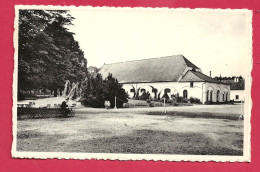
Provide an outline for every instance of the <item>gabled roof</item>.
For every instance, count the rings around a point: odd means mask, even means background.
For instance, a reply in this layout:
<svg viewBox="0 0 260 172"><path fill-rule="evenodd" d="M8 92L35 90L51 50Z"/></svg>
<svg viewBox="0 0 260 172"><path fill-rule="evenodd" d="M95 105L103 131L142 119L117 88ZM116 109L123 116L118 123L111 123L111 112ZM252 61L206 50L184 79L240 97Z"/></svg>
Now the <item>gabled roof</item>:
<svg viewBox="0 0 260 172"><path fill-rule="evenodd" d="M166 82L168 81L177 82L187 68L191 69L200 70L197 66L192 63L182 55L173 55L175 56L170 56L158 58L147 59L132 61L110 64L105 64L99 72L105 77L110 73L116 78L118 79L119 83L128 83L151 82Z"/></svg>
<svg viewBox="0 0 260 172"><path fill-rule="evenodd" d="M197 71L189 70L182 78L179 82L188 82L192 81L197 82L205 82L218 83L225 84L227 83L223 83L206 75L202 73Z"/></svg>

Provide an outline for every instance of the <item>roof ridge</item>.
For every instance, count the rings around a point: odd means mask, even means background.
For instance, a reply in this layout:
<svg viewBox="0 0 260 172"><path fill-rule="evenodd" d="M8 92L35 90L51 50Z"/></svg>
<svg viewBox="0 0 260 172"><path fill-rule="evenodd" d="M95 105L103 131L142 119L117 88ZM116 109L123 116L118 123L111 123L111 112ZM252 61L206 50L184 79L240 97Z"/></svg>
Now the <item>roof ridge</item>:
<svg viewBox="0 0 260 172"><path fill-rule="evenodd" d="M212 79L215 80L213 78L199 71L192 71L191 69L191 71L196 73L197 72ZM217 81L217 80L216 79L216 81Z"/></svg>
<svg viewBox="0 0 260 172"><path fill-rule="evenodd" d="M209 79L217 83L223 84L227 84L228 83L221 82L216 79L213 78L199 71L195 71L189 70L198 77L200 77L195 74L198 73L199 73L209 78L211 78ZM202 78L201 77L201 79L202 79Z"/></svg>
<svg viewBox="0 0 260 172"><path fill-rule="evenodd" d="M188 62L194 66L195 68L200 69L199 67L198 67L184 56L183 57L184 61L187 66L190 67L189 64L186 63Z"/></svg>
<svg viewBox="0 0 260 172"><path fill-rule="evenodd" d="M130 62L141 61L154 59L158 59L170 57L176 57L183 56L181 57L186 58L181 54L179 54L177 55L165 56L161 57L157 57L144 59L134 60L127 61L121 62L117 62L113 63L105 64L102 66L106 65L110 65L122 63Z"/></svg>

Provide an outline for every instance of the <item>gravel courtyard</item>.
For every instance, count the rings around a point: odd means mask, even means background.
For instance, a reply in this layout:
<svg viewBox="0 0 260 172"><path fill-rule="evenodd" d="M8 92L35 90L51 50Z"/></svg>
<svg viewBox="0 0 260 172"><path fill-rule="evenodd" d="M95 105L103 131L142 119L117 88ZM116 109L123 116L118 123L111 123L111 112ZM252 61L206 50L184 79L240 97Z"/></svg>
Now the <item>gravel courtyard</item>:
<svg viewBox="0 0 260 172"><path fill-rule="evenodd" d="M167 107L167 114L162 113L164 107L144 108L136 108L114 109L107 110L103 109L84 108L76 110L76 116L72 118L56 118L40 119L18 120L17 133L17 151L57 152L112 153L169 154L185 154L208 155L243 155L243 120L237 120L243 110L242 105L196 105L198 106Z"/></svg>

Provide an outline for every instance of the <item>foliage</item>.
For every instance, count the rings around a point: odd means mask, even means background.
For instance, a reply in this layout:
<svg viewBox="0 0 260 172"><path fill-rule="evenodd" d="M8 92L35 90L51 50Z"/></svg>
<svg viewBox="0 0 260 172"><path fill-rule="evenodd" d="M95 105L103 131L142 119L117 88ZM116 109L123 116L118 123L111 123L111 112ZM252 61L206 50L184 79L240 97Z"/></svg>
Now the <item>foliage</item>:
<svg viewBox="0 0 260 172"><path fill-rule="evenodd" d="M147 91L143 91L142 95L137 98L140 100L145 100L150 99L150 93Z"/></svg>
<svg viewBox="0 0 260 172"><path fill-rule="evenodd" d="M165 103L173 103L174 101L175 100L168 98L170 99L166 99L165 97ZM161 101L160 102L164 103L164 98L163 98L159 100Z"/></svg>
<svg viewBox="0 0 260 172"><path fill-rule="evenodd" d="M103 79L101 75L102 74L97 73L96 77L91 77L89 76L87 80L83 83L83 93L82 97L83 97L82 103L83 105L97 108L105 107L104 103L106 102L104 101L110 101L112 107L116 106L115 105L115 95L117 98L116 104L118 108L123 107L123 103L125 103L128 101L128 97L126 92L125 91L122 87L122 85L118 83L117 79L113 78L112 74L110 74L107 78Z"/></svg>
<svg viewBox="0 0 260 172"><path fill-rule="evenodd" d="M65 80L69 80L72 82L80 81L84 79L86 75L86 67L87 63L83 52L80 48L78 43L74 38L72 33L66 27L72 24L74 18L67 13L67 11L61 10L43 11L45 10L19 10L19 41L18 52L19 56L18 61L18 86L19 90L29 90L42 88L45 89L54 90L54 95L57 96L57 89L62 89L64 86Z"/></svg>
<svg viewBox="0 0 260 172"><path fill-rule="evenodd" d="M169 95L165 92L163 96L162 95L162 99L165 98L166 100L170 99Z"/></svg>
<svg viewBox="0 0 260 172"><path fill-rule="evenodd" d="M234 101L232 100L228 101L220 102L206 101L205 104L208 105L221 104L234 104Z"/></svg>
<svg viewBox="0 0 260 172"><path fill-rule="evenodd" d="M189 99L190 103L201 103L200 100L200 99L192 97Z"/></svg>
<svg viewBox="0 0 260 172"><path fill-rule="evenodd" d="M176 97L176 102L179 103L188 103L188 100L183 97Z"/></svg>

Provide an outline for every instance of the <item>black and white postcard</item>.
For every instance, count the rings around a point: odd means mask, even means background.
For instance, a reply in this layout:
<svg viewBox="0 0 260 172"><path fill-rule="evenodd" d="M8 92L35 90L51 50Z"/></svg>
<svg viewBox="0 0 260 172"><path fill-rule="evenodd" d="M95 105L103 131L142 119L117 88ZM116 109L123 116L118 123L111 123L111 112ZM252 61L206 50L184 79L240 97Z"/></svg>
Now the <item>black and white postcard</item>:
<svg viewBox="0 0 260 172"><path fill-rule="evenodd" d="M64 6L26 6L18 5L16 9L14 38L15 60L13 84L13 135L12 156L16 158L42 158L130 160L195 161L238 162L250 162L250 137L251 127L250 122L251 108L252 32L252 11L244 9L189 9L149 8L84 7Z"/></svg>

